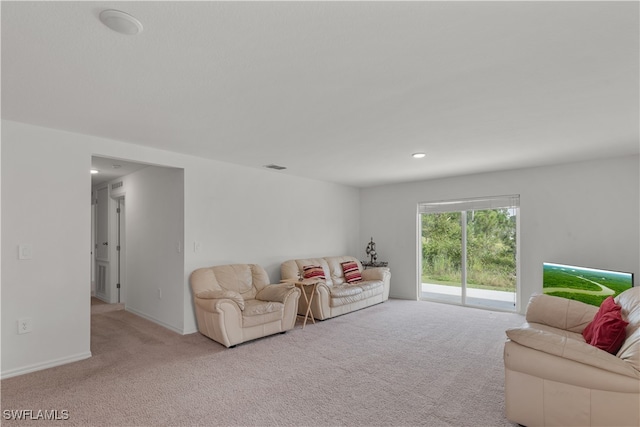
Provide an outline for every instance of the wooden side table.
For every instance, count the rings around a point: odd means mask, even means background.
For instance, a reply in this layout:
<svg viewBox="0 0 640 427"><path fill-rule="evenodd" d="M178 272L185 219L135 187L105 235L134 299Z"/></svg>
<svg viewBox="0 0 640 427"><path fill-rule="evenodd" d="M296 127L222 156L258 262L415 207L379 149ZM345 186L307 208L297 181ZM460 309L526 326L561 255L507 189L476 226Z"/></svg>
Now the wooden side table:
<svg viewBox="0 0 640 427"><path fill-rule="evenodd" d="M307 308L306 312L304 316L304 320L302 330L306 325L307 321L309 317L311 318L313 323L315 324L315 320L313 314L311 306L313 301L317 286L321 282L317 280L307 279L303 279L295 282L295 286L299 287L304 297L307 304ZM305 291L305 287L311 287L311 294L309 298Z"/></svg>

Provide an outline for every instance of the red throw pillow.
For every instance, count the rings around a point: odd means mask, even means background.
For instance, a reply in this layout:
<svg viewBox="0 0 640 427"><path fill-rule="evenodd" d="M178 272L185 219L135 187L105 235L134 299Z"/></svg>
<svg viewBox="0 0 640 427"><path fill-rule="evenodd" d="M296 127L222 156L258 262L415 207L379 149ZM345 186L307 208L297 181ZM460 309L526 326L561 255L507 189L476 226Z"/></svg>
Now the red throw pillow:
<svg viewBox="0 0 640 427"><path fill-rule="evenodd" d="M616 304L612 296L608 296L602 303L598 311L594 317L591 323L588 324L583 331L582 334L586 342L589 344L593 337L593 330L599 319L607 313L612 312L620 312L621 307Z"/></svg>
<svg viewBox="0 0 640 427"><path fill-rule="evenodd" d="M342 268L345 279L348 283L353 283L361 281L362 277L357 264L358 263L351 261L341 263Z"/></svg>
<svg viewBox="0 0 640 427"><path fill-rule="evenodd" d="M589 344L593 345L614 355L618 352L625 340L626 336L626 328L629 323L622 319L620 311L618 310L609 312L600 317L593 328L593 335Z"/></svg>
<svg viewBox="0 0 640 427"><path fill-rule="evenodd" d="M303 269L303 278L306 279L326 279L323 268L320 266L314 265L310 265L308 266L304 266Z"/></svg>

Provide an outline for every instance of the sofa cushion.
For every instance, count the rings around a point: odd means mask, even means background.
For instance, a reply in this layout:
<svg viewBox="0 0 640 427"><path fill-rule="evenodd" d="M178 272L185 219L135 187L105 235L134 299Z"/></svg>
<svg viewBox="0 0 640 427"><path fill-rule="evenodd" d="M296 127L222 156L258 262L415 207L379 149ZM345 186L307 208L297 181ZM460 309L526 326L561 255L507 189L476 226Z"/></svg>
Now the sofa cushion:
<svg viewBox="0 0 640 427"><path fill-rule="evenodd" d="M243 317L248 317L266 314L275 312L282 311L285 305L279 302L268 301L254 300L256 299L247 301L245 305L245 309L243 313Z"/></svg>
<svg viewBox="0 0 640 427"><path fill-rule="evenodd" d="M616 304L613 297L609 296L602 302L597 312L590 323L585 327L582 333L584 338L586 342L590 343L592 341L595 327L603 316L608 313L615 312L620 313L621 307Z"/></svg>
<svg viewBox="0 0 640 427"><path fill-rule="evenodd" d="M284 311L284 304L277 302L267 302L256 300L249 300L246 305L246 309L242 314L242 324L243 328L247 328L251 327L264 325L272 322L281 321Z"/></svg>
<svg viewBox="0 0 640 427"><path fill-rule="evenodd" d="M624 291L615 298L615 302L620 306L624 318L629 322L630 326L640 327L640 286L636 286ZM627 334L631 336L631 333Z"/></svg>
<svg viewBox="0 0 640 427"><path fill-rule="evenodd" d="M325 274L323 268L319 265L307 265L303 267L303 278L306 279L313 279L311 278L320 279L326 279Z"/></svg>
<svg viewBox="0 0 640 427"><path fill-rule="evenodd" d="M358 282L362 280L362 276L359 270L357 263L349 261L341 263L344 277L347 283L354 283Z"/></svg>
<svg viewBox="0 0 640 427"><path fill-rule="evenodd" d="M338 286L334 286L330 288L330 293L332 298L336 298L356 295L360 294L364 291L361 287L352 285L340 285Z"/></svg>
<svg viewBox="0 0 640 427"><path fill-rule="evenodd" d="M384 288L383 281L379 281L375 280L377 281L362 281L357 283L358 288L359 287L365 291L373 290L374 291L374 295L383 292Z"/></svg>
<svg viewBox="0 0 640 427"><path fill-rule="evenodd" d="M361 268L359 261L355 257L351 256L336 256L332 257L326 257L324 258L326 261L330 275L330 279L333 285L341 285L345 283L344 273L342 267L342 263L347 262L354 262Z"/></svg>
<svg viewBox="0 0 640 427"><path fill-rule="evenodd" d="M626 328L629 323L622 319L621 314L619 310L614 310L605 313L592 323L594 325L592 329L592 337L589 341L589 344L606 351L612 354L616 354L621 347L626 337Z"/></svg>
<svg viewBox="0 0 640 427"><path fill-rule="evenodd" d="M625 361L631 364L636 370L640 371L640 329L636 329L632 334L627 336L625 341L616 355L616 356Z"/></svg>
<svg viewBox="0 0 640 427"><path fill-rule="evenodd" d="M617 296L615 300L622 307L621 312L623 316L629 323L626 329L626 339L621 348L617 354L618 357L630 363L640 372L640 287L634 287Z"/></svg>

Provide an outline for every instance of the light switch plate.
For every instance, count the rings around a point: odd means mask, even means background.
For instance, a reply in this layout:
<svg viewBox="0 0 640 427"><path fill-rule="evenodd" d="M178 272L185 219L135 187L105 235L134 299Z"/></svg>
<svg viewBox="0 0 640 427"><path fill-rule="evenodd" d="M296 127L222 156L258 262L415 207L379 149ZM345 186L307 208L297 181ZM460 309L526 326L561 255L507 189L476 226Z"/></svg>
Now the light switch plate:
<svg viewBox="0 0 640 427"><path fill-rule="evenodd" d="M18 259L23 260L33 259L32 258L33 251L31 245L19 245L18 248Z"/></svg>

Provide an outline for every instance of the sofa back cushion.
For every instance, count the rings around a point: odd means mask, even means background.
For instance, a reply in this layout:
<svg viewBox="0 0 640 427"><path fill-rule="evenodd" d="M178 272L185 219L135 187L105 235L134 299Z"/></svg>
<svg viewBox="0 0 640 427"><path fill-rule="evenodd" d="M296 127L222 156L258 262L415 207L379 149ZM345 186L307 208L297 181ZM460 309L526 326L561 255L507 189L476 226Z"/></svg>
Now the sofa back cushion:
<svg viewBox="0 0 640 427"><path fill-rule="evenodd" d="M261 266L254 264L231 264L199 269L193 272L191 276L191 285L195 296L202 291L211 290L227 290L234 291L240 294L245 300L254 299L255 294L271 282L266 272Z"/></svg>
<svg viewBox="0 0 640 427"><path fill-rule="evenodd" d="M626 329L626 339L616 355L620 358L630 363L640 372L640 287L636 286L622 293L615 298L615 302L621 307L621 313L623 318L629 323Z"/></svg>
<svg viewBox="0 0 640 427"><path fill-rule="evenodd" d="M324 273L325 279L321 279L330 287L332 284L328 265L324 258L311 258L309 259L298 259L285 261L281 265L281 279L289 281L293 280L297 280L304 277L304 267L313 266L317 266L321 267Z"/></svg>
<svg viewBox="0 0 640 427"><path fill-rule="evenodd" d="M581 333L586 326L591 322L598 311L598 307L585 304L581 302L554 296L542 294L533 294L530 299L526 311L526 321L530 323L538 323L573 332Z"/></svg>
<svg viewBox="0 0 640 427"><path fill-rule="evenodd" d="M359 271L362 272L363 268L359 260L352 256L338 256L334 257L325 257L326 262L328 266L332 281L334 285L341 285L347 283L343 273L342 263L349 262L355 262L357 266Z"/></svg>

